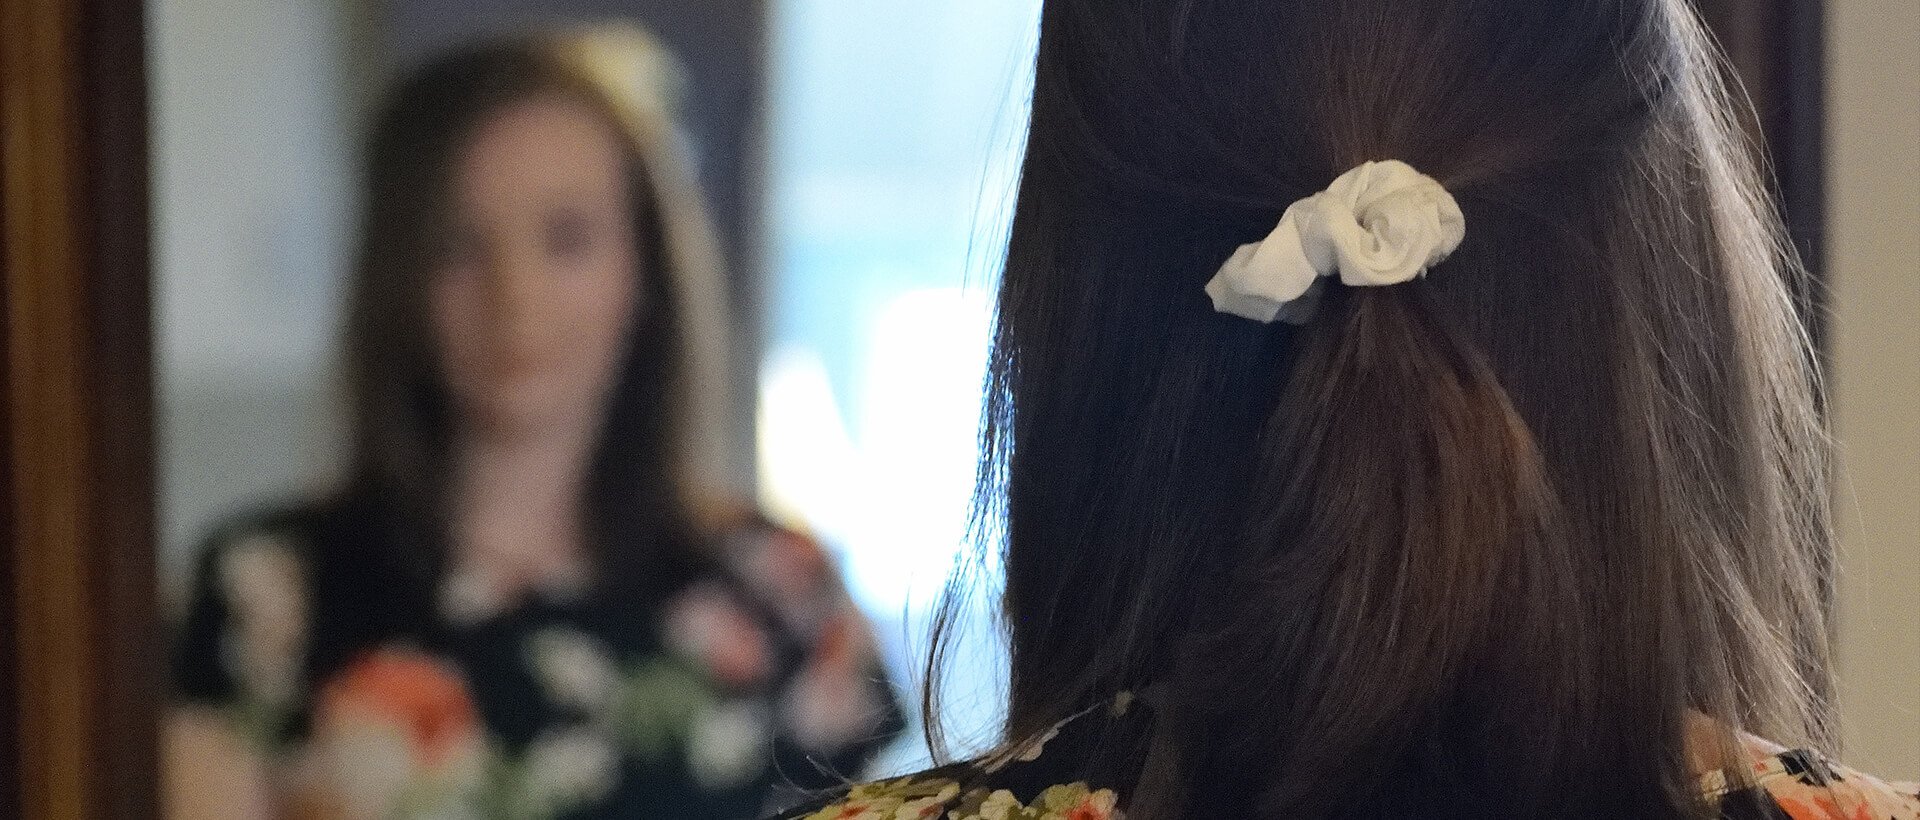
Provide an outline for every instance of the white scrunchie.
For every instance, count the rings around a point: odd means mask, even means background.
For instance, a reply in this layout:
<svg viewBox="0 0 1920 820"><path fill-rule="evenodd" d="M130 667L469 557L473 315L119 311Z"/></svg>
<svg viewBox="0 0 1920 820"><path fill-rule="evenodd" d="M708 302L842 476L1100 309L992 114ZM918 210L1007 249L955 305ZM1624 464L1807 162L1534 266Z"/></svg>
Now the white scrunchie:
<svg viewBox="0 0 1920 820"><path fill-rule="evenodd" d="M1217 311L1267 323L1279 320L1297 324L1308 320L1318 299L1317 279L1338 273L1344 285L1377 286L1409 282L1449 256L1465 238L1464 217L1455 199L1440 183L1398 160L1366 163L1338 177L1328 189L1289 206L1274 231L1261 242L1240 246L1205 287Z"/></svg>

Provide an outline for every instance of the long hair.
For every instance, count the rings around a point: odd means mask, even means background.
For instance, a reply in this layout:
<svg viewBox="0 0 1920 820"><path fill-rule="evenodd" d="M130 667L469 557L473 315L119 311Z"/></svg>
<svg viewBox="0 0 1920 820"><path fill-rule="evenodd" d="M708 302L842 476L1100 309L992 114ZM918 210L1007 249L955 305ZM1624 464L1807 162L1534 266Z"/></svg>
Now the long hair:
<svg viewBox="0 0 1920 820"><path fill-rule="evenodd" d="M621 144L640 245L638 303L588 468L584 526L599 582L610 599L650 606L701 563L699 506L720 482L706 471L720 460L717 363L723 360L719 256L670 117L678 76L667 54L638 28L599 27L491 40L457 49L416 70L390 93L367 142L361 243L349 295L346 360L353 451L345 485L324 511L317 582L323 618L339 603L340 642L315 648L313 674L322 674L370 641L429 619L446 554L446 488L456 425L425 311L427 284L450 218L453 168L475 131L505 106L555 96L581 104L608 122Z"/></svg>
<svg viewBox="0 0 1920 820"><path fill-rule="evenodd" d="M1708 812L1688 760L1690 726L1733 762L1742 731L1796 744L1828 741L1828 442L1815 408L1817 368L1789 294L1799 269L1735 126L1716 53L1684 0L1179 0L1045 0L1029 133L999 298L984 436L981 508L1002 535L1002 621L1011 651L1009 737L1018 740L1121 690L1139 691L1154 718L1143 740L1102 753L1144 763L1129 817L1434 815L1678 817ZM1236 246L1266 234L1284 209L1364 161L1399 158L1443 182L1467 214L1466 242L1424 278L1394 288L1333 288L1306 326L1263 325L1213 311L1201 287ZM947 637L937 630L929 666L939 665ZM928 724L937 725L938 692L928 691Z"/></svg>

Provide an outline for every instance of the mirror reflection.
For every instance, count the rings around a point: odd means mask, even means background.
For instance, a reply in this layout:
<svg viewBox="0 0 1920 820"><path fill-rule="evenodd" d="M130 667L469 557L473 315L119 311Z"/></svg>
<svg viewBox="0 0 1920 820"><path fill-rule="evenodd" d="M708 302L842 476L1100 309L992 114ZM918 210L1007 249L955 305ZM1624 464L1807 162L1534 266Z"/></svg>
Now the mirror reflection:
<svg viewBox="0 0 1920 820"><path fill-rule="evenodd" d="M846 9L782 9L770 58L702 19L675 31L697 47L690 61L639 20L584 15L460 24L346 3L311 2L281 19L243 3L179 0L156 8L155 112L161 357L163 589L178 627L164 754L171 811L178 816L621 816L744 817L848 778L925 762L905 699L930 608L965 536L988 320L977 243L996 231L980 191L1008 184L1024 92L1017 86L1037 6L1028 2L940 20L902 6L873 19ZM990 734L996 649L979 629L957 685L981 693L955 715L961 733ZM856 46L900 40L902 25L931 48L914 62ZM894 92L938 78L949 90L906 117ZM849 84L879 67L895 77L892 89ZM771 81L738 79L769 58Z"/></svg>

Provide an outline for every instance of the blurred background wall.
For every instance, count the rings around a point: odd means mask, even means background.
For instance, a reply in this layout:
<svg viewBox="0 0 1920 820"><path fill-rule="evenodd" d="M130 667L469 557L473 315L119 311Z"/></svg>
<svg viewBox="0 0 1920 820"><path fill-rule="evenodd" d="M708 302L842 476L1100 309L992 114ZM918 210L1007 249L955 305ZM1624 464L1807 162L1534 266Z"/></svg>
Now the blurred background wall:
<svg viewBox="0 0 1920 820"><path fill-rule="evenodd" d="M1834 424L1843 445L1846 483L1840 488L1843 553L1840 585L1842 713L1850 755L1861 766L1907 777L1920 776L1920 4L1910 0L1828 0L1828 246L1831 304L1830 344Z"/></svg>
<svg viewBox="0 0 1920 820"><path fill-rule="evenodd" d="M367 20L356 0L153 0L148 4L155 327L160 555L163 601L176 602L199 536L214 521L246 507L320 487L340 465L342 449L331 352L340 314L341 279L350 246L355 193L354 144L368 99Z"/></svg>

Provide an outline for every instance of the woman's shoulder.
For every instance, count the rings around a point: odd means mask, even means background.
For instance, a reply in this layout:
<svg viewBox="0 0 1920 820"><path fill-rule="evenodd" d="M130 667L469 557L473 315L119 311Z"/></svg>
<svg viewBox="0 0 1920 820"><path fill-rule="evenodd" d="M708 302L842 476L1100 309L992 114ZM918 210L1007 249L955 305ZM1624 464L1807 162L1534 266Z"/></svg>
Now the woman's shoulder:
<svg viewBox="0 0 1920 820"><path fill-rule="evenodd" d="M947 818L951 820L997 820L1001 818L1021 818L1025 820L1107 820L1121 816L1116 792L1080 782L1051 785L1026 798L1009 789L984 786L967 787L957 776L929 773L852 786L845 794L822 805L802 809L779 816L796 820L842 820L846 818Z"/></svg>
<svg viewBox="0 0 1920 820"><path fill-rule="evenodd" d="M315 508L290 506L267 509L233 517L213 528L201 543L195 572L175 634L171 663L176 694L188 702L227 707L245 715L251 728L269 736L281 715L303 698L303 666L310 628L315 528L319 513Z"/></svg>
<svg viewBox="0 0 1920 820"><path fill-rule="evenodd" d="M1723 817L1732 820L1898 820L1920 820L1920 783L1891 781L1875 777L1834 762L1821 753L1803 749L1786 749L1757 739L1749 742L1748 785L1729 789L1724 773L1714 772L1703 778L1702 787L1709 796L1718 797Z"/></svg>
<svg viewBox="0 0 1920 820"><path fill-rule="evenodd" d="M227 516L203 530L195 547L199 576L195 582L206 581L209 573L218 573L225 564L260 560L285 561L307 564L320 560L321 544L342 518L340 505L320 502L288 502L258 505Z"/></svg>
<svg viewBox="0 0 1920 820"><path fill-rule="evenodd" d="M908 776L855 785L834 797L779 815L780 820L835 820L852 817L943 817L952 820L982 820L1017 817L1032 820L1107 820L1123 816L1123 799L1116 789L1096 787L1083 780L1046 785L1023 793L983 776L977 764L967 764ZM1709 796L1717 802L1722 820L1920 820L1920 784L1886 781L1828 761L1816 753L1792 749L1755 758L1753 786L1737 790L1709 787Z"/></svg>
<svg viewBox="0 0 1920 820"><path fill-rule="evenodd" d="M259 600L284 601L305 598L315 552L314 544L322 513L316 506L288 506L263 508L230 517L211 528L197 546L197 570L192 580L194 597L213 596L231 606Z"/></svg>
<svg viewBox="0 0 1920 820"><path fill-rule="evenodd" d="M1100 742L1133 721L1141 709L1128 710L1130 696L1124 696L1070 718L1035 739L974 760L916 774L852 786L819 801L779 815L780 820L825 820L854 817L940 817L952 820L984 820L988 818L1025 818L1029 820L1105 820L1123 815L1131 780L1078 765L1087 757L1086 742ZM1700 780L1702 794L1719 807L1722 820L1920 820L1920 783L1889 781L1842 766L1813 751L1788 749L1752 738L1744 750L1748 770L1738 786L1730 786L1725 772L1715 771Z"/></svg>
<svg viewBox="0 0 1920 820"><path fill-rule="evenodd" d="M316 539L324 514L318 507L286 505L259 509L227 518L209 529L196 547L195 568L188 592L190 608L216 602L223 613L238 608L232 615L249 615L253 610L306 599L317 553Z"/></svg>
<svg viewBox="0 0 1920 820"><path fill-rule="evenodd" d="M215 551L271 541L278 542L288 548L304 551L322 525L328 513L322 505L305 503L287 503L256 506L222 518L204 531L200 544L202 550Z"/></svg>
<svg viewBox="0 0 1920 820"><path fill-rule="evenodd" d="M1126 792L1131 786L1134 761L1104 761L1093 749L1142 728L1148 719L1129 692L1096 704L1023 741L1008 743L975 758L918 773L854 785L777 816L781 820L839 820L843 818L943 818L951 820L1106 820L1122 817Z"/></svg>

